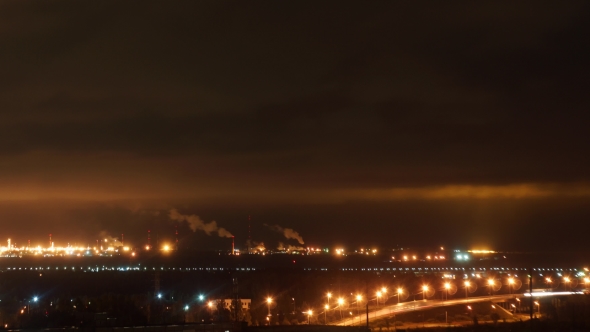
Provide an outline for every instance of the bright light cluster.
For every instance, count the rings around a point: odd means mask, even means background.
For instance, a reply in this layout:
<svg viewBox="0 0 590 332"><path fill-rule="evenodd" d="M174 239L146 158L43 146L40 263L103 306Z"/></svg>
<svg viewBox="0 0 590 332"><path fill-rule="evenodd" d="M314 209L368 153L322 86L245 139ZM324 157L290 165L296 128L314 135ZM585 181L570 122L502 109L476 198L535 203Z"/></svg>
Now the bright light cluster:
<svg viewBox="0 0 590 332"><path fill-rule="evenodd" d="M107 239L105 241L105 245L96 247L68 246L64 247L60 246L55 246L53 242L50 247L43 247L39 245L35 247L31 246L21 247L17 247L12 244L10 239L7 240L7 246L0 246L0 256L7 257L17 257L25 255L40 256L81 256L104 255L111 255L114 253L125 252L129 252L130 248L127 246L118 246L108 245Z"/></svg>

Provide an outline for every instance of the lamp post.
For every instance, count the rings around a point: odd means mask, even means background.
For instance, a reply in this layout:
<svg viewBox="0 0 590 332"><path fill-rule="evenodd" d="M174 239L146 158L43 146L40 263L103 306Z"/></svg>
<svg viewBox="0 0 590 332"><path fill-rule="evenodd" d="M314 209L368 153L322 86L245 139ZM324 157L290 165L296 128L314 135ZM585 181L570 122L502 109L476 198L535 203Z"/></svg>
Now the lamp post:
<svg viewBox="0 0 590 332"><path fill-rule="evenodd" d="M511 292L512 287L514 284L515 283L514 278L510 277L508 280L508 281L509 294L513 294Z"/></svg>
<svg viewBox="0 0 590 332"><path fill-rule="evenodd" d="M329 305L327 304L325 305L325 309L324 313L325 319L324 318L325 324L323 325L327 325L327 312L329 308Z"/></svg>
<svg viewBox="0 0 590 332"><path fill-rule="evenodd" d="M567 292L568 289L568 283L570 283L570 281L571 281L569 277L564 277L563 279L564 283L564 287Z"/></svg>
<svg viewBox="0 0 590 332"><path fill-rule="evenodd" d="M380 291L383 297L385 298L385 297L387 293L387 289L386 287L382 287ZM386 300L385 299L383 303L385 303Z"/></svg>
<svg viewBox="0 0 590 332"><path fill-rule="evenodd" d="M357 304L357 314L359 318L359 327L361 323L361 320L359 308L360 301L362 300L362 294L361 296L360 294L356 296Z"/></svg>
<svg viewBox="0 0 590 332"><path fill-rule="evenodd" d="M403 292L403 290L401 287L397 289L398 305L400 302L400 296Z"/></svg>
<svg viewBox="0 0 590 332"><path fill-rule="evenodd" d="M423 299L425 302L425 294L428 290L428 286L427 285L423 285L422 287Z"/></svg>
<svg viewBox="0 0 590 332"><path fill-rule="evenodd" d="M312 315L313 311L312 313L312 310L308 310L307 312L308 316L308 325L310 325L310 319Z"/></svg>
<svg viewBox="0 0 590 332"><path fill-rule="evenodd" d="M342 305L344 302L343 298L338 298L338 304L340 311L340 318L342 321Z"/></svg>
<svg viewBox="0 0 590 332"><path fill-rule="evenodd" d="M539 301L535 301L534 304L538 306L538 313L540 317L540 302Z"/></svg>
<svg viewBox="0 0 590 332"><path fill-rule="evenodd" d="M495 283L494 279L489 279L488 282L489 295L492 296L493 294L493 287L495 284Z"/></svg>
<svg viewBox="0 0 590 332"><path fill-rule="evenodd" d="M267 303L268 313L267 317L268 325L270 326L271 309L270 306L272 302L272 298L268 297L266 301Z"/></svg>
<svg viewBox="0 0 590 332"><path fill-rule="evenodd" d="M552 287L551 284L552 286L552 279L550 277L546 277L545 279L545 283L547 284L549 289L553 288Z"/></svg>
<svg viewBox="0 0 590 332"><path fill-rule="evenodd" d="M28 302L27 310L27 314L31 315L30 314L30 309L31 303L31 299L29 299ZM33 302L37 302L38 301L38 297L36 296L32 298Z"/></svg>
<svg viewBox="0 0 590 332"><path fill-rule="evenodd" d="M470 281L466 280L464 283L465 293L465 297L468 298L468 288L469 288L471 284Z"/></svg>
<svg viewBox="0 0 590 332"><path fill-rule="evenodd" d="M445 301L449 300L448 299L448 292L450 288L451 287L449 282L447 282L444 284L445 292Z"/></svg>

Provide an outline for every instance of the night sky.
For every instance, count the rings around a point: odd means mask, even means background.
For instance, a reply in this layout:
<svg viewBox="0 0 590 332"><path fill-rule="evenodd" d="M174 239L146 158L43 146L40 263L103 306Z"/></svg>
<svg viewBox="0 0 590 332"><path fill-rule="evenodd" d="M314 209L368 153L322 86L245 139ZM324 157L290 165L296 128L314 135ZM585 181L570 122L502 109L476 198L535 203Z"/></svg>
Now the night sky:
<svg viewBox="0 0 590 332"><path fill-rule="evenodd" d="M10 237L18 245L47 243L50 232L56 244L91 244L101 236L121 237L138 246L145 243L147 228L162 242L174 239L174 227L178 226L182 246L203 249L229 249L233 233L238 246L245 247L251 214L251 239L270 248L301 243L283 236L281 228L296 231L308 246L378 247L437 246L507 250L586 250L590 217L590 106L590 4L584 0L547 3L418 2L182 1L2 1L0 9L0 244Z"/></svg>

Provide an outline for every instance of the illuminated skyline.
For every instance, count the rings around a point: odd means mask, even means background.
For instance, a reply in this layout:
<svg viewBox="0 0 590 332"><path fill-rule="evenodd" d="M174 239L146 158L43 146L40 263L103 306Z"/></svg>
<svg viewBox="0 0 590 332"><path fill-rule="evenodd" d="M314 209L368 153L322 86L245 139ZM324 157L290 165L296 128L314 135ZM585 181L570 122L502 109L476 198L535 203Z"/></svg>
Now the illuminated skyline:
<svg viewBox="0 0 590 332"><path fill-rule="evenodd" d="M0 36L6 52L0 52L2 84L0 99L0 236L20 242L45 238L49 233L84 244L90 239L125 234L131 243L145 243L147 229L162 241L175 241L174 226L178 228L180 245L206 249L227 248L231 235L243 249L248 239L269 247L302 245L298 238L285 236L287 228L300 235L307 245L339 246L414 247L449 245L461 248L547 250L548 243L565 251L586 249L583 230L590 217L589 137L587 130L589 50L584 40L590 29L588 3L568 0L567 5L533 4L533 12L529 6L474 3L468 5L375 3L352 6L327 2L310 7L295 3L159 3L141 4L105 2L98 5L61 1L42 4L14 2L2 4Z"/></svg>

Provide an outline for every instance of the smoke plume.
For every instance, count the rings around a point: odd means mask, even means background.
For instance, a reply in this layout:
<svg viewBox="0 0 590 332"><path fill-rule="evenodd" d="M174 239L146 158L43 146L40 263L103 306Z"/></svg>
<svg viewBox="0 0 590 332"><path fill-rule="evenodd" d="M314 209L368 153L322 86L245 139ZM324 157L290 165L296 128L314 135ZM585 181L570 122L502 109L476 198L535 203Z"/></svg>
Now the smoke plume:
<svg viewBox="0 0 590 332"><path fill-rule="evenodd" d="M271 225L266 224L264 225L270 228L270 229L283 234L286 239L292 239L297 240L300 244L304 244L304 242L300 234L292 229L288 228L284 228L278 225L271 226Z"/></svg>
<svg viewBox="0 0 590 332"><path fill-rule="evenodd" d="M119 247L123 245L123 244L118 238L110 236L108 232L106 231L101 231L98 236L99 236L99 243L106 246Z"/></svg>
<svg viewBox="0 0 590 332"><path fill-rule="evenodd" d="M192 231L202 230L208 235L216 233L220 237L224 237L229 238L233 236L230 232L223 228L218 226L216 221L212 221L208 223L202 220L199 216L195 215L184 215L180 213L175 209L171 209L169 213L170 219L176 221L186 221L189 225Z"/></svg>
<svg viewBox="0 0 590 332"><path fill-rule="evenodd" d="M261 252L266 251L266 246L265 248L264 242L260 242L248 240L246 244L254 250L261 251Z"/></svg>
<svg viewBox="0 0 590 332"><path fill-rule="evenodd" d="M296 250L301 251L301 250L305 251L306 249L307 248L297 246L289 245L285 246L284 244L285 243L279 242L277 249L280 250L292 251Z"/></svg>

